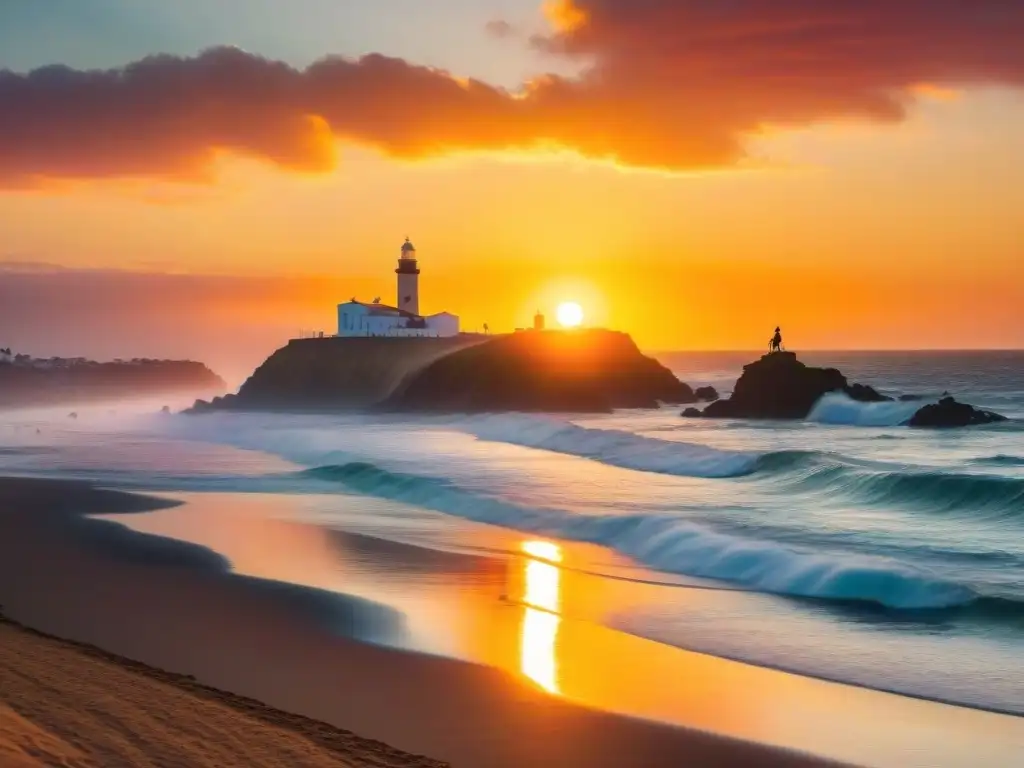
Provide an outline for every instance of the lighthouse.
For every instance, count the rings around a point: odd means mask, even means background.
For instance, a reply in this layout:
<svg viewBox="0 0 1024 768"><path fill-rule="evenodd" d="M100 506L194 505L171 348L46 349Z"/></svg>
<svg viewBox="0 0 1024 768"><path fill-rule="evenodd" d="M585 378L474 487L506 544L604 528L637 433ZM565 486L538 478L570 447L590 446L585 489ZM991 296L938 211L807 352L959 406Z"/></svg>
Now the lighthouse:
<svg viewBox="0 0 1024 768"><path fill-rule="evenodd" d="M396 270L397 280L397 300L394 307L384 304L378 296L370 303L360 301L355 298L337 305L338 316L337 337L451 337L459 335L459 317L449 312L439 312L425 317L420 314L418 280L420 272L418 267L415 248L407 237L402 247Z"/></svg>
<svg viewBox="0 0 1024 768"><path fill-rule="evenodd" d="M419 304L418 279L420 272L417 264L416 249L407 237L401 248L401 252L396 271L397 277L397 308L415 315L419 315Z"/></svg>

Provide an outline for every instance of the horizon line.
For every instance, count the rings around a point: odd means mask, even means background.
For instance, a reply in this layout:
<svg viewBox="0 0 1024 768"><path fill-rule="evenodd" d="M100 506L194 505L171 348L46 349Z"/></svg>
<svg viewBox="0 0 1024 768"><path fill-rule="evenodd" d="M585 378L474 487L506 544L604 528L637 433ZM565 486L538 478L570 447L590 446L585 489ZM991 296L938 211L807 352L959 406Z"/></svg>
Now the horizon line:
<svg viewBox="0 0 1024 768"><path fill-rule="evenodd" d="M970 353L1001 352L1024 353L1024 347L897 347L885 348L851 347L846 348L836 347L806 347L798 350L790 349L784 351L794 352L853 352L893 354L898 353L927 353L931 352L954 353ZM743 348L695 348L673 349L649 349L645 350L651 354L665 353L684 354L743 353L747 354L767 354L763 349Z"/></svg>

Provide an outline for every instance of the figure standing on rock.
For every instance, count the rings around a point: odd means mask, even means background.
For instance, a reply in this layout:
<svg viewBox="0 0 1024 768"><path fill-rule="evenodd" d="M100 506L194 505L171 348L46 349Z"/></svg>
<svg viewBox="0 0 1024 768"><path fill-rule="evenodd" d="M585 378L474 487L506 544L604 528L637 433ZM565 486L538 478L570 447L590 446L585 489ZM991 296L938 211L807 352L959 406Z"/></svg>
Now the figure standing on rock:
<svg viewBox="0 0 1024 768"><path fill-rule="evenodd" d="M777 352L782 350L782 336L780 327L776 327L774 335L770 341L770 345L769 352L772 353Z"/></svg>

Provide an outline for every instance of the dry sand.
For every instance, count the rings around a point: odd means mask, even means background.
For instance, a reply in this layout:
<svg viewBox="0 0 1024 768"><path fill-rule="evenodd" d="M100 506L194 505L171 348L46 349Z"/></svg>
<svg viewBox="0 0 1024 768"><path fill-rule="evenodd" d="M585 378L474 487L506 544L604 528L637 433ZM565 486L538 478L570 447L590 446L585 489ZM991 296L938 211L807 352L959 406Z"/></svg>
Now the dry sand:
<svg viewBox="0 0 1024 768"><path fill-rule="evenodd" d="M146 511L167 503L72 482L0 480L0 600L9 615L27 625L194 678L201 683L5 625L1 627L0 680L0 751L5 767L24 757L26 764L225 766L296 765L431 765L335 729L344 728L400 749L445 760L459 768L629 767L822 765L822 761L778 750L583 708L537 691L499 670L366 645L339 636L331 627L367 605L340 595L231 574L221 556L200 547L134 532L112 523L81 518L84 513ZM278 710L209 689L206 685L264 701ZM285 715L284 711L300 714L321 723ZM65 755L65 763L42 756Z"/></svg>
<svg viewBox="0 0 1024 768"><path fill-rule="evenodd" d="M253 768L430 767L444 765L440 762L407 754L316 721L273 709L261 703L204 686L189 678L128 661L93 647L54 638L0 618L0 765L9 768L56 765L77 768L153 767L173 765L202 766L249 766Z"/></svg>

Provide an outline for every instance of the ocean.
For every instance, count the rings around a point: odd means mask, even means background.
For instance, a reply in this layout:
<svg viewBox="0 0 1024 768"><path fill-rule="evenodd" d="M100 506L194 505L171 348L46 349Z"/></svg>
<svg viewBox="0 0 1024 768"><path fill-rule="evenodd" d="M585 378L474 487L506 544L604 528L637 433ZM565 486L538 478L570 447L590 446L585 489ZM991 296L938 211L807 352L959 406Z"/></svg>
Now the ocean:
<svg viewBox="0 0 1024 768"><path fill-rule="evenodd" d="M962 430L926 431L899 426L922 402L856 403L839 394L826 396L803 423L681 419L678 408L580 416L508 414L457 416L218 414L195 416L161 414L155 402L84 407L71 419L66 409L7 412L0 421L0 473L85 478L112 487L168 493L242 493L307 500L300 506L308 523L430 550L512 555L525 537L558 543L565 550L560 567L615 586L620 598L605 606L561 604L561 614L661 643L816 677L985 709L1024 715L1024 352L816 352L799 355L808 364L838 366L849 378L893 395L916 394L932 401L948 390L959 399L1012 417L1008 423ZM690 385L713 385L726 395L752 353L665 353L657 356ZM458 655L452 646L425 649Z"/></svg>

